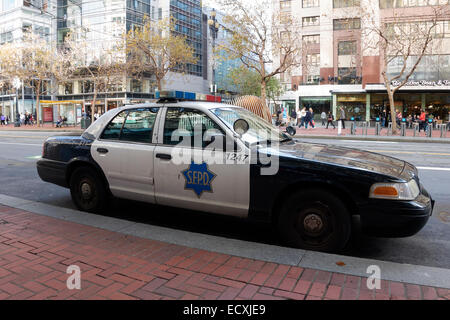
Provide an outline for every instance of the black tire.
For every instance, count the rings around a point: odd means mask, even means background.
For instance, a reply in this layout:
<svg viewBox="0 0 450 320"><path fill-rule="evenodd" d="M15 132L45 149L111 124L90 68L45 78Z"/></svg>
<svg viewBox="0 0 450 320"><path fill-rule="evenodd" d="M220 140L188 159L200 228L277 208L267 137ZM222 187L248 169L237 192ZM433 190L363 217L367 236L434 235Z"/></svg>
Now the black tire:
<svg viewBox="0 0 450 320"><path fill-rule="evenodd" d="M93 169L89 167L80 167L75 169L70 178L70 189L73 202L79 210L94 213L99 212L104 209L107 201L107 194L105 186L100 175Z"/></svg>
<svg viewBox="0 0 450 320"><path fill-rule="evenodd" d="M348 242L351 232L351 218L347 208L339 198L333 194L324 190L315 189L313 190L295 192L284 202L279 215L277 223L278 230L282 238L289 246L310 250L329 252L338 252L342 250Z"/></svg>

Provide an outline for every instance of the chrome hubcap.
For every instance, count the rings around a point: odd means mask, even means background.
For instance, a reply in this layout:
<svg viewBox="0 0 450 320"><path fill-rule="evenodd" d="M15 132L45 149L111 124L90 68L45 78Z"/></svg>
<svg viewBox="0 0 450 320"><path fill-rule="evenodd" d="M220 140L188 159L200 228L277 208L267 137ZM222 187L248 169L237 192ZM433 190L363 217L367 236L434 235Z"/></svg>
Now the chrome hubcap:
<svg viewBox="0 0 450 320"><path fill-rule="evenodd" d="M87 200L91 198L92 196L92 191L91 186L87 183L83 183L81 186L81 194L83 198L83 199Z"/></svg>
<svg viewBox="0 0 450 320"><path fill-rule="evenodd" d="M315 214L310 214L305 217L303 222L305 230L309 231L307 232L317 233L321 231L323 227L323 223L322 219L319 215Z"/></svg>

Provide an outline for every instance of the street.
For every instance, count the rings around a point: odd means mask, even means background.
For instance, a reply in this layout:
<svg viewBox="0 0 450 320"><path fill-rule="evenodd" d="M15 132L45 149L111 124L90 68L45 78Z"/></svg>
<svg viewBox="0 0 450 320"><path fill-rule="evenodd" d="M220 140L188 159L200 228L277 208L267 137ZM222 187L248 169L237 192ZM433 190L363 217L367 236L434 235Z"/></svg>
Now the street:
<svg viewBox="0 0 450 320"><path fill-rule="evenodd" d="M410 162L419 168L421 181L436 201L435 209L430 220L423 230L416 235L408 238L391 239L367 237L355 231L344 255L443 268L450 268L450 214L450 198L449 194L450 182L450 146L446 144L391 142L322 140L314 139L303 139L309 142L335 144L368 150L396 157ZM74 209L70 196L69 190L41 181L37 174L35 163L40 156L44 140L51 133L39 132L4 132L0 133L0 180L0 193L16 197ZM267 225L257 224L235 219L176 209L168 209L156 206L121 200L116 201L104 215L118 218L176 229L208 234L249 241L280 245L275 232Z"/></svg>

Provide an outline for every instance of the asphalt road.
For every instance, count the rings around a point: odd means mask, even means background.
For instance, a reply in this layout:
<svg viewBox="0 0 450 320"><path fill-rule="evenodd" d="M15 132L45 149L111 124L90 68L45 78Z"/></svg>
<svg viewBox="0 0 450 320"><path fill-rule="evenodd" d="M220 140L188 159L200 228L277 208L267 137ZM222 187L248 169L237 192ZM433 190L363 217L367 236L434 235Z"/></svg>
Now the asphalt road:
<svg viewBox="0 0 450 320"><path fill-rule="evenodd" d="M446 268L450 267L450 144L350 141L305 139L305 141L343 145L378 152L406 160L419 167L421 181L436 201L435 211L426 227L413 237L392 239L368 237L355 230L344 254L351 256L376 259L388 261ZM36 172L35 161L40 157L43 143L46 137L53 134L41 132L10 132L0 131L0 193L21 198L74 209L68 190L54 185L42 182ZM197 232L244 240L280 245L277 235L269 225L252 223L237 219L145 204L122 200L115 200L103 215L182 230Z"/></svg>

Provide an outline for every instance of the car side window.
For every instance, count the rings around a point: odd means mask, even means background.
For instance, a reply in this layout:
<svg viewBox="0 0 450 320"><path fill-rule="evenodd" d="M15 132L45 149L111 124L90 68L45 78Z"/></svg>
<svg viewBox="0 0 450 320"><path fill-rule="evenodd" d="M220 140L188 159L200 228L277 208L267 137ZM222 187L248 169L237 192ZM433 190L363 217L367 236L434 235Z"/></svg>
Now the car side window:
<svg viewBox="0 0 450 320"><path fill-rule="evenodd" d="M144 109L130 110L127 116L120 135L120 140L125 141L143 143L152 143L152 137L153 129L157 114L158 110L156 107L151 109Z"/></svg>
<svg viewBox="0 0 450 320"><path fill-rule="evenodd" d="M151 143L153 130L154 125L159 108L140 108L142 109L125 110L118 114L106 127L101 136L101 139L145 143Z"/></svg>
<svg viewBox="0 0 450 320"><path fill-rule="evenodd" d="M106 127L101 136L101 139L114 140L118 140L120 136L121 130L128 112L129 111L122 111L115 117L111 121Z"/></svg>
<svg viewBox="0 0 450 320"><path fill-rule="evenodd" d="M182 108L168 108L165 121L163 143L166 145L177 145L181 143L185 146L187 145L194 146L197 138L202 142L202 147L205 148L208 142L203 140L206 132L210 135L219 134L225 135L222 129L204 113L198 110Z"/></svg>

